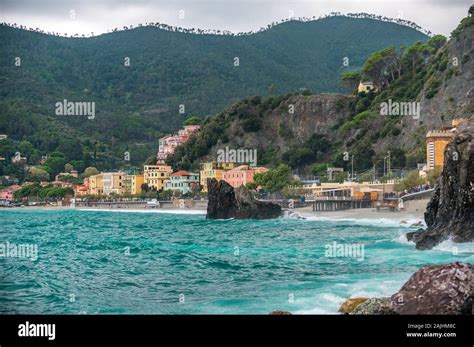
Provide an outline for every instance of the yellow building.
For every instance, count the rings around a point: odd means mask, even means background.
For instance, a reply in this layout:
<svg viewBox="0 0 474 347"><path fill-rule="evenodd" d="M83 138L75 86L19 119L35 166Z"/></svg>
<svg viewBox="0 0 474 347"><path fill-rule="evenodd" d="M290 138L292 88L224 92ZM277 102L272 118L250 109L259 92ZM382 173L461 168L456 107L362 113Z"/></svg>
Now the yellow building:
<svg viewBox="0 0 474 347"><path fill-rule="evenodd" d="M441 130L434 130L428 132L425 140L427 148L426 147L427 161L427 169L431 170L437 167L442 167L444 163L444 152L447 145L451 139L454 133Z"/></svg>
<svg viewBox="0 0 474 347"><path fill-rule="evenodd" d="M165 184L164 181L169 179L172 170L171 166L163 165L145 165L144 168L143 179L143 183L147 184L149 188L153 188L158 191L163 189Z"/></svg>
<svg viewBox="0 0 474 347"><path fill-rule="evenodd" d="M123 172L107 172L109 173L104 173L102 174L103 178L102 177L103 185L103 191L104 195L116 194L119 195L123 193L122 181L124 177L127 175Z"/></svg>
<svg viewBox="0 0 474 347"><path fill-rule="evenodd" d="M358 87L358 91L359 93L363 92L367 92L371 90L372 90L376 91L377 89L374 85L372 81L368 81L362 82L361 80Z"/></svg>
<svg viewBox="0 0 474 347"><path fill-rule="evenodd" d="M443 128L440 130L432 130L428 132L425 139L426 145L426 150L427 160L426 171L432 170L437 167L442 168L444 164L444 155L445 149L447 145L451 140L455 133L457 127L464 119L460 118L452 119L452 126Z"/></svg>
<svg viewBox="0 0 474 347"><path fill-rule="evenodd" d="M144 175L142 174L134 174L136 175L131 175L131 194L140 194L142 191L142 185L144 182Z"/></svg>
<svg viewBox="0 0 474 347"><path fill-rule="evenodd" d="M103 176L102 174L98 174L89 177L89 194L92 195L102 195L103 193Z"/></svg>
<svg viewBox="0 0 474 347"><path fill-rule="evenodd" d="M214 178L219 181L223 179L223 175L226 171L234 169L234 163L218 162L207 162L209 163L203 163L202 171L201 169L200 174L200 183L202 187L202 192L207 192L207 180Z"/></svg>

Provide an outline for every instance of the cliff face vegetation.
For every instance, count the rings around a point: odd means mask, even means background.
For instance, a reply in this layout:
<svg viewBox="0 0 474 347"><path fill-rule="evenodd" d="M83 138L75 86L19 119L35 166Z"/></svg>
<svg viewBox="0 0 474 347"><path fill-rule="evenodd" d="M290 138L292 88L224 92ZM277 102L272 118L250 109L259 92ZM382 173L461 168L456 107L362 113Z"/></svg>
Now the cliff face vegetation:
<svg viewBox="0 0 474 347"><path fill-rule="evenodd" d="M201 131L184 146L179 147L175 153L168 161L178 168L193 167L198 168L198 163L207 160L216 160L218 149L228 148L248 148L257 149L259 165L273 164L282 161L287 161L294 167L308 164L329 157L339 141L337 134L334 129L339 124L349 119L351 112L349 101L352 97L341 95L329 94L311 95L289 94L283 96L266 98L256 97L245 99L217 115L206 120Z"/></svg>

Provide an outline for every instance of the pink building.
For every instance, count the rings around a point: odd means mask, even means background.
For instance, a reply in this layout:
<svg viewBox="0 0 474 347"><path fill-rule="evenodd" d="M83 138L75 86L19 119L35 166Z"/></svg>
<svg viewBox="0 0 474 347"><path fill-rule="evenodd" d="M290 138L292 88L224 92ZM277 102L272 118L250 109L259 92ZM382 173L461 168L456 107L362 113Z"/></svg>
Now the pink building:
<svg viewBox="0 0 474 347"><path fill-rule="evenodd" d="M164 137L159 140L159 150L157 154L158 161L163 162L169 155L173 154L178 146L183 144L187 142L192 135L199 131L200 127L199 125L190 125L188 126L184 126L183 129L179 130L177 134L169 135Z"/></svg>
<svg viewBox="0 0 474 347"><path fill-rule="evenodd" d="M235 188L248 183L254 182L254 174L259 173L267 172L269 170L264 167L254 167L247 165L240 165L234 169L227 171L223 173L223 180L230 184L231 186Z"/></svg>
<svg viewBox="0 0 474 347"><path fill-rule="evenodd" d="M0 201L12 201L14 192L22 188L18 185L14 185L9 187L8 187L0 191Z"/></svg>

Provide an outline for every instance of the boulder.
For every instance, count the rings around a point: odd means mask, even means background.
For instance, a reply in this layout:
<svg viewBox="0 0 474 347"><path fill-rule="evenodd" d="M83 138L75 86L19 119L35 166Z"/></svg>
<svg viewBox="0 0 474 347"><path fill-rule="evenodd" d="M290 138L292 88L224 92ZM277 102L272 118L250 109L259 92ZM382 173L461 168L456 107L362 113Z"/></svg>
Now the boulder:
<svg viewBox="0 0 474 347"><path fill-rule="evenodd" d="M356 306L357 307L350 313L356 315L387 315L396 314L392 309L390 303L390 298L371 298Z"/></svg>
<svg viewBox="0 0 474 347"><path fill-rule="evenodd" d="M407 234L407 240L415 242L416 248L421 250L430 249L448 238L457 243L474 241L474 189L473 185L474 179L474 122L470 121L461 125L458 132L446 147L444 166L434 192L425 212L426 230L421 229Z"/></svg>
<svg viewBox="0 0 474 347"><path fill-rule="evenodd" d="M472 312L472 299L474 296L474 266L466 263L456 262L456 263L437 265L431 265L422 267L414 274L410 278L402 287L398 292L391 296L390 305L397 314L439 314L443 315L456 314L464 314Z"/></svg>
<svg viewBox="0 0 474 347"><path fill-rule="evenodd" d="M263 219L276 218L282 216L282 210L280 206L276 204L257 201L252 196L249 190L242 186L235 189L226 182L221 180L212 179L208 181L208 196L209 198L206 219L227 219L231 218L240 219Z"/></svg>
<svg viewBox="0 0 474 347"><path fill-rule="evenodd" d="M368 300L368 298L365 298L360 297L356 298L351 298L346 300L341 306L338 311L338 312L343 313L349 313L353 312L356 307L362 303Z"/></svg>
<svg viewBox="0 0 474 347"><path fill-rule="evenodd" d="M275 310L271 312L270 315L291 315L291 313L287 311L279 310Z"/></svg>

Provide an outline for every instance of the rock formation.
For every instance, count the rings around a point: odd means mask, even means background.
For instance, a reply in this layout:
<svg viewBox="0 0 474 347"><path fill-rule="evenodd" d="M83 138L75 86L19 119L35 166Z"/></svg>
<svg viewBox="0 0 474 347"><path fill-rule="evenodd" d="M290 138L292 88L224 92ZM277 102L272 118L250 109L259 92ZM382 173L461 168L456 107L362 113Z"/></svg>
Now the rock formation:
<svg viewBox="0 0 474 347"><path fill-rule="evenodd" d="M351 298L346 300L341 306L338 311L339 312L348 314L353 312L355 308L361 304L362 303L368 300L368 298L358 297L356 298Z"/></svg>
<svg viewBox="0 0 474 347"><path fill-rule="evenodd" d="M356 306L350 314L359 315L391 315L396 314L392 308L390 304L390 298L371 298Z"/></svg>
<svg viewBox="0 0 474 347"><path fill-rule="evenodd" d="M249 191L244 187L239 187L235 189L226 182L221 180L212 179L208 181L208 194L209 198L206 219L227 219L231 218L240 219L263 219L276 218L282 216L282 210L279 205L271 203L261 202L254 199Z"/></svg>
<svg viewBox="0 0 474 347"><path fill-rule="evenodd" d="M430 314L450 315L455 314L474 314L473 308L474 292L474 266L466 263L457 262L449 264L431 265L422 267L410 277L400 290L389 298L357 298L349 299L340 307L339 312L357 315L376 315L409 314L417 315Z"/></svg>
<svg viewBox="0 0 474 347"><path fill-rule="evenodd" d="M451 264L433 265L421 267L402 287L398 292L391 296L391 301L390 305L395 312L399 314L464 314L468 313L472 314L472 299L474 296L474 266L466 263L457 262Z"/></svg>
<svg viewBox="0 0 474 347"><path fill-rule="evenodd" d="M425 213L425 218L427 229L407 234L407 240L416 242L416 249L430 249L444 240L451 239L455 242L469 242L474 241L474 126L472 121L460 126L459 131L447 146L445 152L444 167Z"/></svg>
<svg viewBox="0 0 474 347"><path fill-rule="evenodd" d="M275 310L271 312L270 315L291 315L291 313L287 311L279 310Z"/></svg>

